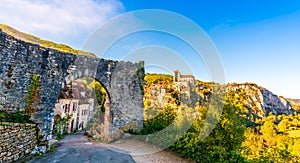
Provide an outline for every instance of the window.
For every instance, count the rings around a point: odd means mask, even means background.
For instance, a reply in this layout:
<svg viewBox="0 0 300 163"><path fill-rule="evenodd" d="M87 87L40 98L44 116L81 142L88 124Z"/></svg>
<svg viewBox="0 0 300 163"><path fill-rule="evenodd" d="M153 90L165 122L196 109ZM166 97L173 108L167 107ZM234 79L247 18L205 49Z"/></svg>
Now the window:
<svg viewBox="0 0 300 163"><path fill-rule="evenodd" d="M68 113L70 113L70 102L68 105Z"/></svg>
<svg viewBox="0 0 300 163"><path fill-rule="evenodd" d="M65 104L65 111L66 115L68 113L70 113L70 104Z"/></svg>
<svg viewBox="0 0 300 163"><path fill-rule="evenodd" d="M88 114L88 110L86 109L84 110L82 110L82 114L81 115L83 116Z"/></svg>
<svg viewBox="0 0 300 163"><path fill-rule="evenodd" d="M64 110L65 108L65 113L69 112L68 111L68 104L65 104Z"/></svg>
<svg viewBox="0 0 300 163"><path fill-rule="evenodd" d="M76 111L77 105L77 103L75 101L73 104L73 112Z"/></svg>

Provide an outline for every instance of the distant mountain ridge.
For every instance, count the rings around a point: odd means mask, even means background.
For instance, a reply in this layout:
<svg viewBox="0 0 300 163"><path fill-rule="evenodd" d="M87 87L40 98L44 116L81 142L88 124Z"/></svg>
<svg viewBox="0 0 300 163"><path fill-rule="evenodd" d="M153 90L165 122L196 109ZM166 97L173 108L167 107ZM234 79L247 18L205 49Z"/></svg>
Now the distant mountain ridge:
<svg viewBox="0 0 300 163"><path fill-rule="evenodd" d="M68 53L76 54L80 55L84 55L94 57L96 57L93 53L87 52L80 50L74 49L66 45L62 44L58 44L50 41L44 40L41 39L35 36L22 32L19 31L9 26L4 24L0 24L0 32L1 30L4 32L16 38L30 43L37 44L43 47L50 48L60 51Z"/></svg>

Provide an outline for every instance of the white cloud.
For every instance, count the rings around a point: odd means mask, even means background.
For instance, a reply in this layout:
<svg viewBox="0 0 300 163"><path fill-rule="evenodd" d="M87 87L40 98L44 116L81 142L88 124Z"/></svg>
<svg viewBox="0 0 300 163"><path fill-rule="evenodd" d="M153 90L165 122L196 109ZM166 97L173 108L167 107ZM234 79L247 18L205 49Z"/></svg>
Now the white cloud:
<svg viewBox="0 0 300 163"><path fill-rule="evenodd" d="M0 0L0 23L7 24L25 32L36 35L45 39L48 39L69 44L74 44L78 47L91 32L108 19L118 14L124 10L122 3L116 0L99 0L97 1L91 0L19 0Z"/></svg>

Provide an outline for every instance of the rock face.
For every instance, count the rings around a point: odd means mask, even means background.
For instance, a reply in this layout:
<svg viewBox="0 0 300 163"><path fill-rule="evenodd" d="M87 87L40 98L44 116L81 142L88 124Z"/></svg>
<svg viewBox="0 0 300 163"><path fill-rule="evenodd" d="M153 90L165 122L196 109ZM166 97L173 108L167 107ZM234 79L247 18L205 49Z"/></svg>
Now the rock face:
<svg viewBox="0 0 300 163"><path fill-rule="evenodd" d="M51 139L52 128L55 104L61 89L74 80L84 77L91 77L97 80L104 86L108 93L110 103L109 106L109 112L107 115L108 124L104 124L108 130L108 137L114 138L121 129L127 126L135 126L134 130L138 130L143 127L143 94L141 88L143 85L144 72L139 70L143 69L143 62L136 63L108 60L62 52L47 48L42 47L36 44L28 43L13 37L0 30L0 111L13 112L21 111L25 109L26 104L24 99L28 96L28 87L31 83L31 78L34 74L39 77L39 101L36 112L33 115L33 120L37 123L40 130L40 135L43 135L45 141Z"/></svg>
<svg viewBox="0 0 300 163"><path fill-rule="evenodd" d="M227 91L232 91L236 94L234 95L241 97L242 102L246 105L246 108L248 108L249 113L253 113L258 117L262 117L266 116L270 113L277 115L284 114L289 115L287 114L292 114L295 112L290 103L285 98L277 96L268 90L264 88L258 86L254 84L245 83L243 84L229 84L227 87Z"/></svg>

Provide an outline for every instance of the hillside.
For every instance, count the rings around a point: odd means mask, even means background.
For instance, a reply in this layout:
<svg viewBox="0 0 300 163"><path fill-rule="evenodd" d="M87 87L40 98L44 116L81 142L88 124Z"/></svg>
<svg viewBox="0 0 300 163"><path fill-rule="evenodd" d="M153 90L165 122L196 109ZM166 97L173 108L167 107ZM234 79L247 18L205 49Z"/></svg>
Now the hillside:
<svg viewBox="0 0 300 163"><path fill-rule="evenodd" d="M294 109L288 100L283 97L275 95L275 94L265 88L256 85L252 83L245 83L241 84L233 83L226 85L226 92L227 96L230 93L234 95L242 104L244 109L243 110L244 113L248 114L248 116L252 115L256 118L260 118L268 116L271 112L274 116L275 115L287 114L286 115L292 114L298 109ZM157 74L146 74L145 79L145 106L148 107L147 111L151 108L162 108L165 106L174 106L182 101L176 103L176 100L178 100L178 93L173 88L172 77L171 75ZM191 96L194 96L190 99L197 99L191 101L193 106L197 104L203 104L208 101L208 96L216 90L217 90L219 85L211 82L204 82L197 80L197 85L195 88L191 88Z"/></svg>
<svg viewBox="0 0 300 163"><path fill-rule="evenodd" d="M276 95L264 88L252 83L235 84L237 83L228 84L223 86L212 82L207 82L197 81L196 87L191 87L191 100L182 100L181 90L175 91L169 75L161 75L150 74L153 79L148 80L148 74L146 74L145 80L145 118L144 127L140 134L145 135L153 134L146 139L151 143L163 147L172 140L178 138L179 134L172 131L181 131L187 128L187 124L192 124L186 133L182 137L168 148L179 153L183 156L191 159L197 162L251 162L255 163L260 162L299 162L300 158L300 115L298 111L293 108L295 103L291 104L287 99ZM214 122L214 115L218 115L218 110L213 108L219 107L218 103L223 103L223 109L217 123ZM207 137L201 138L203 132L208 132ZM226 93L224 100L222 93ZM214 130L209 130L211 126ZM159 81L154 83L150 81ZM165 134L165 137L160 135Z"/></svg>
<svg viewBox="0 0 300 163"><path fill-rule="evenodd" d="M50 41L44 40L41 39L35 36L22 32L19 31L9 26L4 24L0 24L0 30L14 37L24 41L27 42L40 45L41 46L47 48L51 48L63 52L76 54L89 56L94 57L96 57L93 53L87 52L80 50L74 49L66 45L62 44L58 44Z"/></svg>
<svg viewBox="0 0 300 163"><path fill-rule="evenodd" d="M226 91L231 91L235 92L235 96L237 96L248 110L249 113L252 113L258 117L264 117L271 113L275 115L286 114L286 115L291 114L293 114L295 111L289 101L287 101L284 97L278 96L274 94L270 91L262 87L255 85L257 84L248 83L238 84L234 83L232 84L228 84L226 88L228 90Z"/></svg>
<svg viewBox="0 0 300 163"><path fill-rule="evenodd" d="M300 99L293 99L287 98L288 101L292 104L300 105Z"/></svg>
<svg viewBox="0 0 300 163"><path fill-rule="evenodd" d="M293 99L287 98L286 100L290 102L292 107L294 107L292 108L296 110L296 111L300 112L300 99Z"/></svg>

